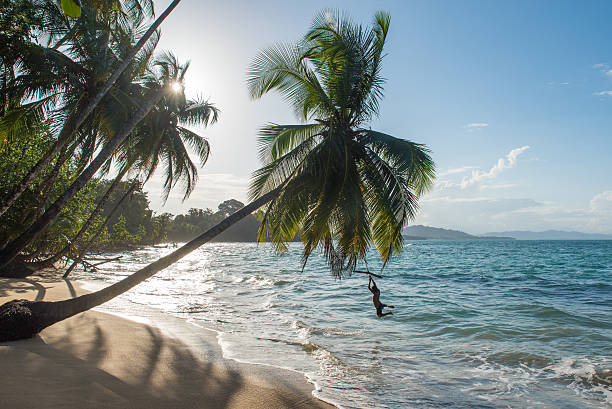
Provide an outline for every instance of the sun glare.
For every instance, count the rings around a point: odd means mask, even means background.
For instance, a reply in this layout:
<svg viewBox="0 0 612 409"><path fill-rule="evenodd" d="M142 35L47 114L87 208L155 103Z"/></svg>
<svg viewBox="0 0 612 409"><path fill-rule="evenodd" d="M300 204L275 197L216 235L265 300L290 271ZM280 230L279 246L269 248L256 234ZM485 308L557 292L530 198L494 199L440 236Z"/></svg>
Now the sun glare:
<svg viewBox="0 0 612 409"><path fill-rule="evenodd" d="M171 89L172 87L173 91L177 93L181 91L182 87L182 85L178 82L174 82L171 85Z"/></svg>

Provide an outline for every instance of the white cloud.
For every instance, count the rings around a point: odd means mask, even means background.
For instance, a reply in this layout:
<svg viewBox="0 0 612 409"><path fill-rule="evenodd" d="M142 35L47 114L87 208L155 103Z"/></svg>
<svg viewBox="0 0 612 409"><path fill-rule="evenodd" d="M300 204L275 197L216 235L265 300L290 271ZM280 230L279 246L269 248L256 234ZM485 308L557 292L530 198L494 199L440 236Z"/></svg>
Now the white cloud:
<svg viewBox="0 0 612 409"><path fill-rule="evenodd" d="M605 63L597 63L599 64L594 64L593 67L595 69L608 69L609 67L609 65Z"/></svg>
<svg viewBox="0 0 612 409"><path fill-rule="evenodd" d="M590 212L600 215L605 215L612 216L612 191L605 191L598 194L590 201Z"/></svg>
<svg viewBox="0 0 612 409"><path fill-rule="evenodd" d="M515 183L498 183L496 184L490 184L482 185L481 187L483 190L488 189L508 189L513 188L520 187L520 185Z"/></svg>
<svg viewBox="0 0 612 409"><path fill-rule="evenodd" d="M491 224L499 222L506 225L513 224L517 226L523 226L522 229L535 230L557 229L587 232L612 233L612 191L605 191L593 197L586 208L569 208L553 203L540 203L535 206L528 206L498 213L491 218Z"/></svg>
<svg viewBox="0 0 612 409"><path fill-rule="evenodd" d="M606 90L604 91L597 92L593 93L596 95L605 96L603 95L612 96L612 90Z"/></svg>
<svg viewBox="0 0 612 409"><path fill-rule="evenodd" d="M421 210L416 219L414 224L424 224L432 226L456 229L476 234L488 232L510 230L522 230L541 231L553 229L557 230L578 231L590 233L612 233L612 189L595 195L584 207L574 208L569 208L553 202L543 202L530 199L518 199L481 196L475 197L458 197L453 195L431 196L424 198L421 202Z"/></svg>
<svg viewBox="0 0 612 409"><path fill-rule="evenodd" d="M490 126L489 125L488 123L470 123L465 126L469 129L478 129L486 127Z"/></svg>
<svg viewBox="0 0 612 409"><path fill-rule="evenodd" d="M520 221L519 217L504 219L496 218L499 214L529 207L537 207L543 205L531 199L519 199L499 198L483 196L475 197L459 197L447 195L439 197L428 197L422 200L419 213L414 223L460 230L475 234L501 230L514 230Z"/></svg>
<svg viewBox="0 0 612 409"><path fill-rule="evenodd" d="M451 169L438 173L438 177L448 176L447 175L463 173L467 172L476 168L475 166L463 166L463 167Z"/></svg>
<svg viewBox="0 0 612 409"><path fill-rule="evenodd" d="M505 158L500 158L497 162L487 173L479 170L473 170L471 176L467 176L462 179L460 186L463 189L482 182L494 179L506 169L512 168L516 165L518 156L523 152L529 148L527 145L522 147L514 149L507 154Z"/></svg>

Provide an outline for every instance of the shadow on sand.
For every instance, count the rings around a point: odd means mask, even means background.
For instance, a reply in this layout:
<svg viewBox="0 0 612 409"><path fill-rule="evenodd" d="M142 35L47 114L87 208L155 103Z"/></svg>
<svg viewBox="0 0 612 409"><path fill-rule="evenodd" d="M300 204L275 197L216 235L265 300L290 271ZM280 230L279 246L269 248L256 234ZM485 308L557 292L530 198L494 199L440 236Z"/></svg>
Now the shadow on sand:
<svg viewBox="0 0 612 409"><path fill-rule="evenodd" d="M235 370L236 364L228 365L221 361L201 362L181 341L165 336L156 328L97 312L87 312L66 320L47 329L34 339L16 342L0 343L0 384L2 388L2 407L21 408L147 408L302 408L327 406L307 395L279 377L278 385L258 379L256 366L245 365L246 370ZM45 285L21 279L11 291L37 291L36 300L45 297ZM202 341L202 348L212 350L219 347L211 341ZM73 297L75 293L70 283L66 283Z"/></svg>

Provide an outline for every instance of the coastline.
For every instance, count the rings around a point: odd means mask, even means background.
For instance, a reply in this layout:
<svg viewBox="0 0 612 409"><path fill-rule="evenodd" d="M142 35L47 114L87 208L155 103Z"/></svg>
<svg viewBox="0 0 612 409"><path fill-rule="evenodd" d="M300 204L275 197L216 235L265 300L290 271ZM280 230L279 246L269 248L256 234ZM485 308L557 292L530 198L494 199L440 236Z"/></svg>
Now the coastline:
<svg viewBox="0 0 612 409"><path fill-rule="evenodd" d="M129 407L166 408L170 407L279 408L334 408L334 406L316 398L313 394L313 386L302 373L270 366L244 363L224 358L216 331L200 327L192 331L167 319L160 327L154 322L140 322L129 315L88 311L46 329L33 339L0 344L0 359L3 363L0 379L4 392L3 400L7 407L79 408L86 404L88 408ZM0 279L0 304L15 298L50 301L82 294L86 292L77 282L56 281L43 277L32 277L24 279Z"/></svg>

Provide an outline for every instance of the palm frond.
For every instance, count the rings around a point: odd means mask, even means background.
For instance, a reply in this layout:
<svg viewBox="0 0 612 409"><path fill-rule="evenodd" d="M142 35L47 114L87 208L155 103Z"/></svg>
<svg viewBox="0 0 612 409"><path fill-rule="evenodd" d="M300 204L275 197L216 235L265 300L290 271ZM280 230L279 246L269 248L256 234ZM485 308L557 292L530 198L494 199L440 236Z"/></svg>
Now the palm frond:
<svg viewBox="0 0 612 409"><path fill-rule="evenodd" d="M318 134L323 130L324 126L320 124L288 125L281 125L272 123L265 126L260 129L258 141L260 160L264 163L269 163L278 159L282 156L291 151L308 139Z"/></svg>
<svg viewBox="0 0 612 409"><path fill-rule="evenodd" d="M186 125L202 125L206 126L217 122L219 113L219 109L213 104L207 101L197 100L187 100L185 106L176 114L180 122Z"/></svg>
<svg viewBox="0 0 612 409"><path fill-rule="evenodd" d="M416 143L379 132L370 130L360 130L360 142L369 147L375 152L391 164L398 172L408 175L408 181L409 185L416 195L420 196L429 190L433 184L435 177L435 165L430 155L431 151L422 144Z"/></svg>

